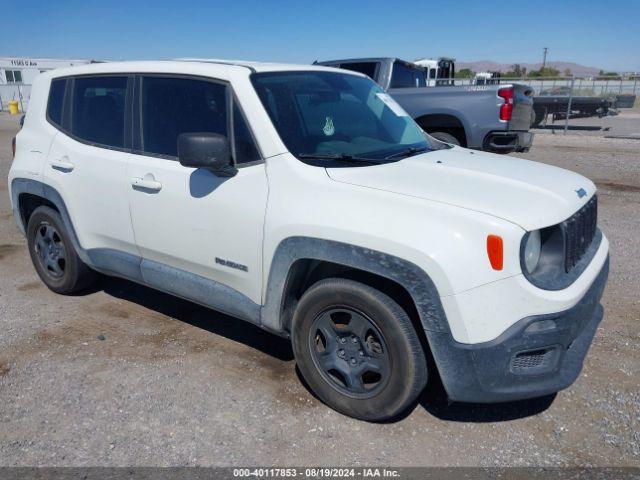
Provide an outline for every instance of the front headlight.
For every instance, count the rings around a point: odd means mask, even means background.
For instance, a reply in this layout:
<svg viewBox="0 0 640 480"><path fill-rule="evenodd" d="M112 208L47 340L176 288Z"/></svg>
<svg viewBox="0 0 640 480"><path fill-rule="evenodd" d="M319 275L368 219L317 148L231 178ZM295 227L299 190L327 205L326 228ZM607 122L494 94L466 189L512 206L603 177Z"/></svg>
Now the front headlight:
<svg viewBox="0 0 640 480"><path fill-rule="evenodd" d="M546 290L560 290L565 288L569 285L582 273L588 262L581 261L582 268L574 268L568 273L565 268L566 246L566 222L525 233L522 238L520 245L520 266L525 277L536 287ZM597 229L593 240L586 254L592 259L601 241L602 237L601 232Z"/></svg>
<svg viewBox="0 0 640 480"><path fill-rule="evenodd" d="M541 250L541 236L539 230L536 230L529 233L524 249L523 258L525 267L529 274L533 272L539 263Z"/></svg>

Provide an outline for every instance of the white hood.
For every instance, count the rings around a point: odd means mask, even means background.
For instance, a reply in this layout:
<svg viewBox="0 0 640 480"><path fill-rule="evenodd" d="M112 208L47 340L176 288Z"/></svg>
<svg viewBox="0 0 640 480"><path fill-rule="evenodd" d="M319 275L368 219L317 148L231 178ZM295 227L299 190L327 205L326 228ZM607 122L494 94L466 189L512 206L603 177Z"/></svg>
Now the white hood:
<svg viewBox="0 0 640 480"><path fill-rule="evenodd" d="M595 185L583 176L567 170L514 157L475 151L455 147L421 154L396 162L368 167L327 169L329 177L336 181L444 203L481 212L510 221L529 231L560 223L577 211L596 191Z"/></svg>

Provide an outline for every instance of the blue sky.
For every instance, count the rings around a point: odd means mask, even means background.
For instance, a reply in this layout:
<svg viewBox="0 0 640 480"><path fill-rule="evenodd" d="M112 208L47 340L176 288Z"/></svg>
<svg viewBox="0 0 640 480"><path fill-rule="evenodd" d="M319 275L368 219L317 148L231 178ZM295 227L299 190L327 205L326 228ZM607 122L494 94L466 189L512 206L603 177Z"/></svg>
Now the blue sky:
<svg viewBox="0 0 640 480"><path fill-rule="evenodd" d="M188 56L263 60L307 63L313 60L362 56L397 56L410 60L419 57L453 56L459 60L493 60L505 63L541 61L542 47L550 47L549 60L565 60L610 70L640 71L640 0L583 1L537 0L524 2L504 1L451 1L406 0L399 2L314 0L250 1L165 1L145 2L110 0L94 1L20 0L6 5L3 26L0 30L0 56L118 59L163 59ZM8 29L10 18L17 26Z"/></svg>

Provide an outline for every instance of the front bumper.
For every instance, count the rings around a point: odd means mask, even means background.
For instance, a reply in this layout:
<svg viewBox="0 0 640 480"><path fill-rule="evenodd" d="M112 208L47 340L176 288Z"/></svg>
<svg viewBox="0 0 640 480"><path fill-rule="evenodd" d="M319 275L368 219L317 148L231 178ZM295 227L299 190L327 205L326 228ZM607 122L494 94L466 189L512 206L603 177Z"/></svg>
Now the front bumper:
<svg viewBox="0 0 640 480"><path fill-rule="evenodd" d="M503 153L514 152L526 152L531 148L533 141L534 134L527 131L495 131L487 134L484 140L483 150Z"/></svg>
<svg viewBox="0 0 640 480"><path fill-rule="evenodd" d="M573 307L563 312L527 317L517 322L496 339L478 344L464 344L455 341L449 332L427 332L429 343L447 394L452 401L490 403L538 397L564 389L573 383L581 371L584 359L603 315L603 308L599 303L608 277L609 263L608 257L597 277L581 300ZM555 324L555 328L534 332L531 324L544 325L550 322L536 323L551 319Z"/></svg>

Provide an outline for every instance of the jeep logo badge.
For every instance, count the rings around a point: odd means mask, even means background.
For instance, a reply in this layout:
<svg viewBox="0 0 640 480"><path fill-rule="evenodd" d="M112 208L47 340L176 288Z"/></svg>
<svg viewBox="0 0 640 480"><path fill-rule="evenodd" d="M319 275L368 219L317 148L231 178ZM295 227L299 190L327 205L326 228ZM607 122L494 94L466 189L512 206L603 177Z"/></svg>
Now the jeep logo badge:
<svg viewBox="0 0 640 480"><path fill-rule="evenodd" d="M584 188L580 188L577 190L575 190L579 198L583 198L583 197L587 196L587 193L585 189Z"/></svg>

